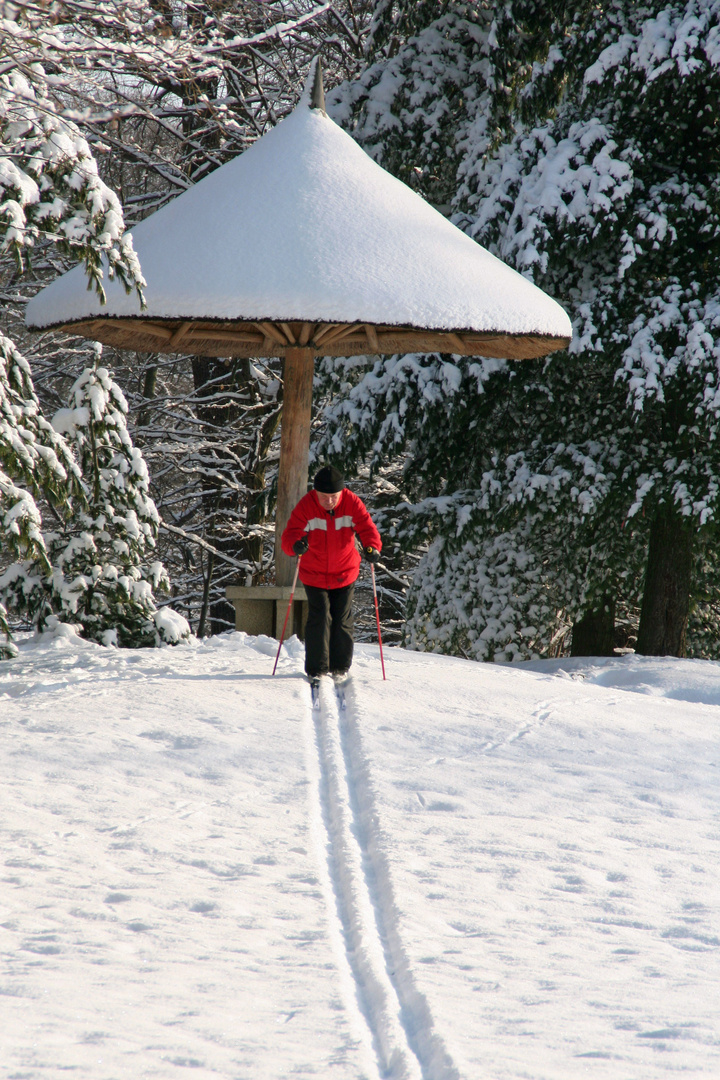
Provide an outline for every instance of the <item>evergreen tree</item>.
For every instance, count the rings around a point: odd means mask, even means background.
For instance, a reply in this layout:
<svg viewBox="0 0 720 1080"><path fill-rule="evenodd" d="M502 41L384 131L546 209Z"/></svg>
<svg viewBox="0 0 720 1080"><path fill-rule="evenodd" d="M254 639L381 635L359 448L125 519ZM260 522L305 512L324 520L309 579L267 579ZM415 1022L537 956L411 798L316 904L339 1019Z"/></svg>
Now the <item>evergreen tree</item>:
<svg viewBox="0 0 720 1080"><path fill-rule="evenodd" d="M30 559L47 575L51 569L43 536L41 517L35 497L42 494L52 506L62 509L67 507L73 495L82 499L79 469L65 441L42 415L34 390L28 363L9 339L0 334L0 549L5 554L20 560ZM0 594L5 600L11 594L17 597L23 610L34 607L34 582L16 568L0 577ZM6 636L6 644L2 646L2 655L12 655L6 608L0 602L0 629Z"/></svg>
<svg viewBox="0 0 720 1080"><path fill-rule="evenodd" d="M552 613L563 605L549 595L548 584L540 569L546 561L526 549L528 535L539 535L521 521L519 534L512 539L509 519L499 531L512 550L506 555L496 533L494 489L480 490L495 457L487 435L495 428L500 441L516 436L517 414L496 405L490 388L506 376L513 378L515 366L496 361L430 356L406 356L369 362L369 371L357 360L341 366L335 361L322 367L327 392L335 399L328 410L319 449L343 458L350 468L363 456L375 471L394 456L404 460L403 504L382 514L386 536L403 547L431 548L417 571L409 600L409 641L419 647L441 648L483 658L512 658L530 647L542 648L555 633ZM466 161L485 156L508 127L514 89L533 52L526 26L509 49L498 44L515 27L512 11L478 3L418 4L397 1L376 6L370 41L371 63L358 81L329 95L334 116L346 125L372 155L445 212L450 212ZM518 590L514 584L523 567L529 578Z"/></svg>
<svg viewBox="0 0 720 1080"><path fill-rule="evenodd" d="M720 458L717 452L720 342L720 197L718 124L709 103L720 87L720 54L717 49L720 7L714 0L677 0L673 3L571 3L557 24L546 64L538 65L523 95L524 129L472 177L470 170L458 200L474 220L469 230L549 290L568 298L577 325L570 361L589 368L597 393L590 408L572 409L572 396L552 371L548 381L557 390L554 428L539 431L545 453L554 443L576 444L586 450L584 468L603 474L605 492L589 516L601 529L609 521L630 523L648 547L638 642L640 652L684 654L692 583L693 546L704 545L704 535L717 513ZM627 555L621 543L610 551L609 566L617 576ZM548 367L557 368L566 361L556 356ZM612 471L605 464L613 446Z"/></svg>
<svg viewBox="0 0 720 1080"><path fill-rule="evenodd" d="M360 77L328 94L328 103L333 115L380 164L443 211L448 213L457 189L457 174L463 156L463 144L473 130L475 139L485 136L492 121L490 106L491 93L486 81L491 50L488 33L491 16L486 3L457 1L443 4L439 15L437 3L387 0L376 3L367 46L370 63Z"/></svg>
<svg viewBox="0 0 720 1080"><path fill-rule="evenodd" d="M47 243L84 261L90 281L103 297L103 275L117 276L127 288L140 290L144 284L130 238L124 234L123 216L116 196L100 179L89 146L73 123L60 117L48 89L48 79L40 63L24 64L18 53L5 48L9 29L15 25L13 13L2 12L7 16L2 39L3 72L0 76L0 227L3 250L13 253L18 271L25 271L29 252L40 243ZM41 414L28 365L11 340L3 336L0 340L0 550L4 557L29 559L46 575L49 568L36 498L41 493L58 514L71 513L71 497L80 493L79 472L63 440ZM16 566L3 575L0 587L5 597L12 594L23 610L33 609L38 601L37 583ZM0 610L0 629L8 638L2 654L12 652L5 607Z"/></svg>
<svg viewBox="0 0 720 1080"><path fill-rule="evenodd" d="M471 116L459 120L456 220L478 239L567 305L576 323L571 354L523 364L476 364L440 358L404 358L389 366L374 365L334 408L327 438L346 444L347 454L408 452L410 505L394 518L408 539L432 541L410 602L410 638L423 646L507 658L549 650L568 621L575 621L577 638L594 626L606 649L615 606L643 605L639 646L646 652L683 652L692 565L697 570L692 588L707 610L715 559L710 539L718 493L718 216L717 123L709 103L718 87L718 5L715 1L539 4L529 1L509 4L486 29L484 83L490 115L473 128ZM397 82L374 99L391 116L404 88ZM387 71L420 40L412 38L379 65Z"/></svg>
<svg viewBox="0 0 720 1080"><path fill-rule="evenodd" d="M73 122L61 116L49 91L49 78L37 62L19 71L15 56L5 56L0 50L0 57L7 62L0 78L0 226L3 230L3 247L13 252L19 270L23 271L28 255L39 242L50 242L60 251L83 261L91 284L104 299L103 277L118 278L128 291L137 290L140 295L144 283L130 235L126 233L121 205L115 193L99 178L97 165L86 140Z"/></svg>
<svg viewBox="0 0 720 1080"><path fill-rule="evenodd" d="M189 626L180 616L157 609L152 590L168 591L168 579L161 562L154 557L159 520L155 505L149 494L148 472L140 450L132 444L126 425L127 402L106 368L97 364L84 372L71 391L71 407L57 413L52 423L73 447L87 487L86 504L60 532L47 535L47 548L54 571L46 582L46 610L39 622L55 613L61 620L80 623L84 636L99 643L133 647L171 643L189 635Z"/></svg>

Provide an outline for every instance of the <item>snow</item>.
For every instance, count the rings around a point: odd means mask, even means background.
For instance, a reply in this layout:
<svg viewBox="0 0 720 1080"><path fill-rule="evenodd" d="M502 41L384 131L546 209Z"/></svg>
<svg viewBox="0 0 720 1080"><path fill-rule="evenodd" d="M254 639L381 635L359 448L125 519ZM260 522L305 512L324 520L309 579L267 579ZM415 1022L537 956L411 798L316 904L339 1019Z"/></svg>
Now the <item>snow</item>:
<svg viewBox="0 0 720 1080"><path fill-rule="evenodd" d="M627 64L642 72L649 83L675 68L681 77L693 76L705 63L717 68L719 61L717 49L718 28L710 24L717 19L717 3L706 3L669 6L652 18L648 17L643 19L636 34L625 33L614 43L603 50L596 61L585 73L584 83L601 82L606 75Z"/></svg>
<svg viewBox="0 0 720 1080"><path fill-rule="evenodd" d="M274 640L232 634L155 651L103 648L60 626L38 638L20 637L18 656L0 666L3 887L0 891L0 1061L4 1075L34 1078L72 1073L97 1080L152 1078L275 1078L313 1075L344 1080L415 1077L427 1080L557 1080L718 1076L720 1069L720 888L719 875L720 664L644 658L579 659L496 666L386 648L387 682L382 681L377 647L359 645L343 713L330 686L322 686L320 710L312 711L299 641L289 640L273 680Z"/></svg>
<svg viewBox="0 0 720 1080"><path fill-rule="evenodd" d="M239 156L212 173L135 228L132 240L147 282L145 315L153 317L330 321L409 325L426 328L572 336L569 318L555 301L469 238L410 189L381 168L328 116L303 101L294 112ZM27 326L41 328L100 315L133 317L142 314L137 294L127 295L119 282L107 281L107 306L87 290L84 271L78 266L41 291L27 306Z"/></svg>

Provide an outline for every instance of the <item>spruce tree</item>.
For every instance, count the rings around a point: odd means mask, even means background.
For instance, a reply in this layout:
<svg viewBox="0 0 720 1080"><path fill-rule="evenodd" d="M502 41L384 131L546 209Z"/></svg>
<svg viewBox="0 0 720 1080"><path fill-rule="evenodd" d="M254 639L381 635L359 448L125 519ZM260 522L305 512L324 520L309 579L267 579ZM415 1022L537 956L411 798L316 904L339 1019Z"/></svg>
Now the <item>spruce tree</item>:
<svg viewBox="0 0 720 1080"><path fill-rule="evenodd" d="M591 466L604 470L606 492L592 514L601 526L609 518L629 524L648 544L637 649L644 652L683 655L692 589L693 547L699 545L717 513L720 469L717 441L720 400L717 389L720 355L720 200L718 124L709 103L720 87L720 58L715 47L720 10L712 0L668 3L569 4L557 24L547 64L538 66L523 94L524 128L460 194L460 201L473 220L469 230L549 290L567 297L575 315L576 337L569 360L591 368L598 386L597 404L575 416L567 393L556 399L565 422L554 438L567 442L582 434ZM604 458L612 441L616 442L612 473L604 469ZM619 573L624 553L621 545L611 560Z"/></svg>
<svg viewBox="0 0 720 1080"><path fill-rule="evenodd" d="M72 121L62 117L50 93L50 80L39 63L18 66L18 57L1 53L5 70L0 76L0 225L3 232L3 247L12 252L22 273L35 246L50 242L61 252L84 262L90 284L104 300L104 276L120 279L127 291L136 290L141 296L144 283L130 234L126 233L121 205L115 193L100 178L96 162L88 144Z"/></svg>
<svg viewBox="0 0 720 1080"><path fill-rule="evenodd" d="M453 0L440 6L436 3L387 0L376 4L366 49L370 63L359 78L327 94L331 113L380 164L447 214L457 189L457 173L463 158L463 143L473 129L476 140L490 121L490 90L486 82L490 47L488 35L491 19L486 3Z"/></svg>
<svg viewBox="0 0 720 1080"><path fill-rule="evenodd" d="M83 496L79 469L67 444L42 414L33 386L29 364L10 340L0 334L0 549L6 557L31 561L41 574L50 575L51 569L42 530L42 520L35 498L42 495L60 514ZM0 597L22 612L33 611L42 601L42 592L36 575L27 575L20 565L14 565L0 577ZM2 655L10 655L15 651L10 642L6 608L0 602L0 629L6 636L6 644L2 646Z"/></svg>
<svg viewBox="0 0 720 1080"><path fill-rule="evenodd" d="M154 557L159 521L155 505L149 494L149 474L140 450L134 446L127 429L127 402L108 370L99 365L100 346L96 366L85 370L72 388L70 408L59 411L53 419L54 428L63 434L74 450L86 484L86 504L61 531L47 535L47 548L54 571L47 584L49 610L63 621L80 623L84 637L100 643L132 647L172 643L190 634L186 621L175 613L157 609L153 590L168 591L168 579L161 562Z"/></svg>
<svg viewBox="0 0 720 1080"><path fill-rule="evenodd" d="M507 5L485 29L485 66L476 70L490 108L486 117L459 116L456 222L565 304L576 322L571 353L519 364L470 364L450 358L403 358L384 368L375 364L333 407L327 438L377 462L390 452L407 454L409 503L393 520L409 541L431 543L410 602L409 637L423 646L507 658L551 650L562 626L575 621L578 639L596 626L595 640L607 644L614 606L643 606L640 645L647 652L683 652L689 588L710 611L715 559L710 537L717 511L718 333L718 126L709 103L718 86L718 5L712 2L539 4L528 0ZM361 109L392 112L405 91L398 80ZM413 38L395 47L397 56L417 47ZM381 57L379 67L397 70L396 57ZM659 626L674 632L652 637Z"/></svg>
<svg viewBox="0 0 720 1080"><path fill-rule="evenodd" d="M13 255L18 273L24 273L33 249L45 243L84 261L90 282L104 297L103 276L118 277L128 289L140 291L144 283L130 237L124 233L123 214L117 197L100 179L94 157L75 124L60 116L41 63L24 63L21 46L8 50L4 47L19 16L9 11L2 32L3 71L0 75L0 228L3 249ZM5 559L16 557L35 566L38 574L28 576L19 562L0 578L0 595L11 598L19 612L35 612L43 607L45 595L39 580L50 572L36 497L43 495L58 516L72 514L72 498L82 497L79 473L70 451L41 413L28 364L8 337L0 337L0 551ZM5 606L0 611L0 630L6 634L5 656L12 651Z"/></svg>
<svg viewBox="0 0 720 1080"><path fill-rule="evenodd" d="M420 565L409 600L408 640L412 644L475 656L507 659L546 647L555 632L554 613L561 605L543 574L546 559L526 545L540 534L515 509L501 526L496 518L497 492L482 486L497 457L489 435L494 429L501 444L522 428L529 395L520 395L516 409L509 409L505 394L499 407L491 390L500 380L514 375L514 366L498 361L415 355L369 362L367 375L357 360L338 371L337 361L323 366L325 385L333 398L321 443L352 467L360 457L368 458L372 469L378 469L393 456L405 461L402 505L383 514L386 535L404 547L430 548ZM377 5L370 43L371 62L359 81L328 96L334 113L371 154L445 212L450 212L465 168L488 154L510 124L514 87L529 64L533 46L526 26L510 50L497 44L515 29L512 10L495 10L483 3L416 4L398 2ZM528 578L516 588L517 574Z"/></svg>

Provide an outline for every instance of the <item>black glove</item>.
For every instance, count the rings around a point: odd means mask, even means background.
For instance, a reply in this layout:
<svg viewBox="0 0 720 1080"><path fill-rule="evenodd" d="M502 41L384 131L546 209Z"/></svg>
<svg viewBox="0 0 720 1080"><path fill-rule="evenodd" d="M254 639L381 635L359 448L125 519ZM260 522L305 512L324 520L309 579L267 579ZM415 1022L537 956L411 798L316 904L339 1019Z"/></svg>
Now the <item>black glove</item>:
<svg viewBox="0 0 720 1080"><path fill-rule="evenodd" d="M364 555L367 562L374 565L378 563L380 559L380 552L372 546L364 547Z"/></svg>
<svg viewBox="0 0 720 1080"><path fill-rule="evenodd" d="M307 552L309 547L309 542L307 536L303 536L294 543L293 550L297 556L302 556Z"/></svg>

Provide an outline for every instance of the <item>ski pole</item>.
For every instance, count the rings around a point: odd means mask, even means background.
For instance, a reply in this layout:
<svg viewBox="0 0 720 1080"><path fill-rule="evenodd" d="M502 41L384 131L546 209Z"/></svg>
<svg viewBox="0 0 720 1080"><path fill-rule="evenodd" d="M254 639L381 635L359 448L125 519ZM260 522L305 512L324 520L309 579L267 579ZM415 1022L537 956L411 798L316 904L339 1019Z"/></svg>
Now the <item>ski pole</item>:
<svg viewBox="0 0 720 1080"><path fill-rule="evenodd" d="M381 633L379 610L374 565L370 563L374 599L374 603L376 615L378 635L381 663L382 667L383 679L386 680Z"/></svg>
<svg viewBox="0 0 720 1080"><path fill-rule="evenodd" d="M299 568L300 556L297 560L290 598L283 626L278 649L272 673L273 677L275 675L278 662L292 605L296 588Z"/></svg>

